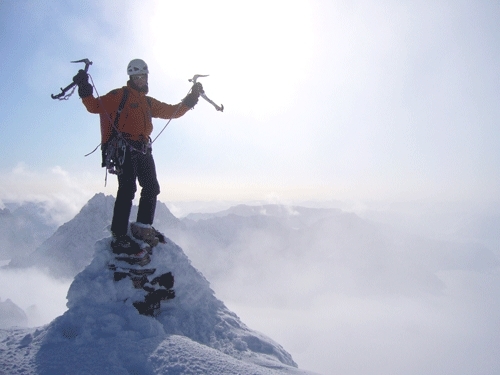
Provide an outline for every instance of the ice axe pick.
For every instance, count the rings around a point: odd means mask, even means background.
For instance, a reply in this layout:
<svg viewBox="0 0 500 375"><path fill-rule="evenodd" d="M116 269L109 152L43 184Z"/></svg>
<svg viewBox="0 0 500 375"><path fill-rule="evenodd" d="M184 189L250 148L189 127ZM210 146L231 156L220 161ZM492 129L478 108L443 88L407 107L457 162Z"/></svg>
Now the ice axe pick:
<svg viewBox="0 0 500 375"><path fill-rule="evenodd" d="M64 88L61 88L61 93L57 94L58 95L51 94L52 99L60 99L58 100L66 99L70 96L73 91L69 94L65 96L66 92L70 89L77 85L73 82ZM84 59L75 61L71 61L71 63L81 63L81 62L85 63L85 66L84 71L87 72L90 65L92 65L92 61L91 61L87 58Z"/></svg>

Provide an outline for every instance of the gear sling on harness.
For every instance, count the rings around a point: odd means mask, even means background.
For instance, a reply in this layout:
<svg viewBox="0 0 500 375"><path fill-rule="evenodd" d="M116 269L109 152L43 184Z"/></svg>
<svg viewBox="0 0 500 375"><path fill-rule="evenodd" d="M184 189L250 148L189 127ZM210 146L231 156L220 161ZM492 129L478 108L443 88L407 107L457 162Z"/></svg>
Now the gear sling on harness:
<svg viewBox="0 0 500 375"><path fill-rule="evenodd" d="M107 139L101 144L102 160L102 164L101 166L106 168L107 172L118 175L122 174L122 167L125 157L127 145L118 129L118 124L120 116L128 97L128 90L124 90L123 96L118 108L111 131L111 133ZM104 134L107 130L101 118L101 134L103 138L108 134Z"/></svg>
<svg viewBox="0 0 500 375"><path fill-rule="evenodd" d="M124 108L129 94L128 90L124 88L123 96L119 105L110 134L105 134L108 130L101 120L101 133L103 140L101 147L102 159L102 164L101 166L106 168L106 171L112 174L120 175L123 171L122 167L125 160L127 149L139 151L144 153L147 150L138 150L127 142L120 131L118 129L118 124L120 115ZM151 108L151 102L149 97L147 101Z"/></svg>

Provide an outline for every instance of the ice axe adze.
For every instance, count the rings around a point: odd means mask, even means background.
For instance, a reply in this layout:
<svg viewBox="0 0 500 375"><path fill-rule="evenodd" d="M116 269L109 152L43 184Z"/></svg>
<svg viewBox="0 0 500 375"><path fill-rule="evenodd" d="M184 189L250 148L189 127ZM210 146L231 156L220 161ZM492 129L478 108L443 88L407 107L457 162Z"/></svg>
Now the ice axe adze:
<svg viewBox="0 0 500 375"><path fill-rule="evenodd" d="M61 89L61 93L60 93L56 95L51 94L52 99L58 99L62 100L63 99L67 99L66 95L65 97L62 96L66 94L66 92L76 85L73 81L72 83L63 89L62 87ZM89 59L85 58L85 59L75 61L71 61L71 63L78 63L82 62L86 64L85 65L84 71L87 72L89 67L92 63ZM71 94L71 93L67 95L68 96L72 95Z"/></svg>
<svg viewBox="0 0 500 375"><path fill-rule="evenodd" d="M224 107L221 103L221 106L219 106L206 96L205 92L203 90L200 94L201 97L214 106L217 111L219 111L223 112L224 108ZM195 74L192 79L189 79L189 82L191 82L194 84L196 83L198 78L203 77L208 77L208 75L203 75Z"/></svg>

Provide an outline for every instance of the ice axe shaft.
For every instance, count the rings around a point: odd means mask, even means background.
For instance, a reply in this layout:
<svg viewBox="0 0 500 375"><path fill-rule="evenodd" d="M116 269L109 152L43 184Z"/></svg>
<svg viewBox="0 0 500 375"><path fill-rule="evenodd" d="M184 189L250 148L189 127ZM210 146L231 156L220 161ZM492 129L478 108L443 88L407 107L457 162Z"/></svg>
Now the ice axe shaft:
<svg viewBox="0 0 500 375"><path fill-rule="evenodd" d="M219 111L223 112L224 108L225 107L221 104L220 106L215 103L210 99L206 96L205 92L204 91L200 93L200 96L204 99L209 103L213 105L217 111ZM196 83L198 78L203 77L207 77L210 75L203 75L197 74L192 77L194 78L189 79L189 82L191 82L194 84Z"/></svg>
<svg viewBox="0 0 500 375"><path fill-rule="evenodd" d="M221 103L221 106L219 106L210 99L203 93L202 93L199 95L209 103L213 105L217 111L219 111L223 112L224 108L224 107Z"/></svg>
<svg viewBox="0 0 500 375"><path fill-rule="evenodd" d="M66 88L61 88L61 93L60 93L56 95L51 94L52 99L61 99L66 93L69 90L76 85L73 81L72 83L65 87ZM82 62L86 64L85 65L84 71L87 72L90 65L92 65L92 61L88 60L90 59L85 58L85 59L75 61L71 61L71 63L78 63ZM68 96L71 95L70 93Z"/></svg>

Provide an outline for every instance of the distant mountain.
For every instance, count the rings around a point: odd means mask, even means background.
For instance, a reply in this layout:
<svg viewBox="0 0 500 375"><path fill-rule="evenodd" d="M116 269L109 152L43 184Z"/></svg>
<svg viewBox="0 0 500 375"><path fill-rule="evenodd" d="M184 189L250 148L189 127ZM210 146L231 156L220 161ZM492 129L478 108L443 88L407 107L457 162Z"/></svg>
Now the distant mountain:
<svg viewBox="0 0 500 375"><path fill-rule="evenodd" d="M194 214L182 219L186 227L166 229L166 234L183 248L195 264L212 282L218 291L225 289L227 285L232 285L245 292L252 293L243 267L241 262L251 263L251 268L260 278L252 284L253 290L259 287L274 288L278 291L289 289L297 273L310 274L311 286L316 292L330 288L351 293L382 293L411 295L415 293L441 293L444 285L437 272L449 270L490 270L500 266L500 262L494 252L479 242L463 241L440 241L406 233L399 230L364 219L353 213L343 212L337 209L316 209L275 205L257 206L240 205L214 214ZM310 291L304 290L300 297L309 299Z"/></svg>
<svg viewBox="0 0 500 375"><path fill-rule="evenodd" d="M336 209L309 208L297 206L291 206L272 204L252 206L241 204L242 205L237 205L225 210L213 213L192 213L187 215L183 221L188 220L197 221L223 217L233 215L244 217L258 216L262 216L278 218L285 221L291 226L300 226L307 225L322 218L341 213L341 210Z"/></svg>
<svg viewBox="0 0 500 375"><path fill-rule="evenodd" d="M9 299L2 302L0 299L0 329L8 328L14 326L26 326L28 322L28 318L24 311Z"/></svg>
<svg viewBox="0 0 500 375"><path fill-rule="evenodd" d="M85 267L89 263L92 256L92 246L95 241L106 236L106 228L110 223L114 198L101 193L94 196L81 210L72 220L60 226L54 234L40 245L36 250L27 257L13 259L8 267L37 267L43 269L48 270L50 274L56 277L71 278Z"/></svg>
<svg viewBox="0 0 500 375"><path fill-rule="evenodd" d="M136 289L129 278L114 281L113 272L109 270L108 264L115 261L110 249L110 237L97 241L91 263L76 276L68 292L68 310L47 326L37 329L0 331L0 366L5 373L17 374L21 368L23 374L34 375L83 374L103 375L134 374L154 375L167 374L201 374L205 375L240 374L271 375L286 374L297 375L310 373L298 369L290 354L274 341L262 334L250 329L214 295L207 280L194 268L182 249L170 241L154 248L151 263L146 267L156 269L169 270L175 277L175 298L162 302L159 315L154 318L139 314L132 303L145 295L143 289Z"/></svg>
<svg viewBox="0 0 500 375"><path fill-rule="evenodd" d="M42 204L31 202L26 202L18 205L10 204L6 209L0 209L0 260L4 259L8 260L14 257L20 257L28 255L32 252L44 241L53 234L57 227L49 218Z"/></svg>
<svg viewBox="0 0 500 375"><path fill-rule="evenodd" d="M462 269L473 269L482 270L498 266L500 262L491 250L476 242L463 242L439 241L400 232L385 225L375 223L338 209L324 209L277 205L248 206L240 205L212 214L192 214L179 221L162 202L158 202L154 226L182 247L201 271L216 285L232 283L240 277L233 274L241 263L252 257L256 271L260 272L263 281L267 276L269 283L277 284L274 273L269 273L270 268L286 268L288 273L283 272L283 283L295 278L293 272L302 272L306 269L315 269L314 274L324 276L323 285L330 285L346 282L338 277L347 269L366 270L354 273L357 279L349 282L350 287L371 289L390 293L417 290L426 290L432 293L438 293L443 284L435 274L439 270ZM91 261L93 243L109 234L107 228L110 224L113 210L114 197L96 194L73 219L62 226L27 258L13 260L8 267L38 267L46 270L53 276L71 279ZM131 220L135 217L137 209L134 205ZM293 259L295 263L287 268L282 266L289 263ZM296 268L296 264L302 264L302 269ZM403 289L398 285L409 285ZM268 259L265 263L258 259Z"/></svg>
<svg viewBox="0 0 500 375"><path fill-rule="evenodd" d="M256 206L238 205L227 210L211 214L192 214L181 220L184 226L165 228L165 233L178 243L189 250L193 249L194 253L202 253L211 257L215 255L225 257L232 254L240 253L249 249L249 245L258 242L260 247L273 243L275 248L287 248L291 242L296 243L301 234L308 232L316 223L326 218L338 218L344 215L339 209L313 209L301 207L291 207L279 205L270 205Z"/></svg>
<svg viewBox="0 0 500 375"><path fill-rule="evenodd" d="M59 227L56 232L28 256L15 258L9 263L9 268L18 268L35 267L46 270L51 275L58 278L72 278L86 266L92 260L92 245L98 240L109 235L109 227L111 223L115 198L100 193L93 196L73 219ZM163 203L158 202L157 209L158 224L175 227L181 223L174 217ZM131 219L136 217L138 207L134 206L131 215Z"/></svg>
<svg viewBox="0 0 500 375"><path fill-rule="evenodd" d="M324 281L319 287L326 285L371 290L375 293L412 293L416 290L439 293L443 285L436 273L441 270L485 270L500 266L500 262L494 252L477 242L463 242L441 241L409 234L337 209L323 209L278 205L247 206L240 205L212 214L192 214L181 220L175 218L163 203L158 202L154 226L181 246L200 270L218 287L234 283L241 279L236 273L243 263L256 262L251 266L260 272L262 282L268 278L269 283L279 288L273 269L279 269L285 283L294 278L293 272L303 272L308 269ZM86 204L75 218L62 226L28 258L12 260L10 267L27 267L34 266L46 269L54 276L71 279L91 261L93 255L91 249L93 243L109 234L106 228L110 225L114 201L114 197L97 194ZM355 278L348 283L340 276L347 273ZM135 206L130 219L136 215Z"/></svg>

